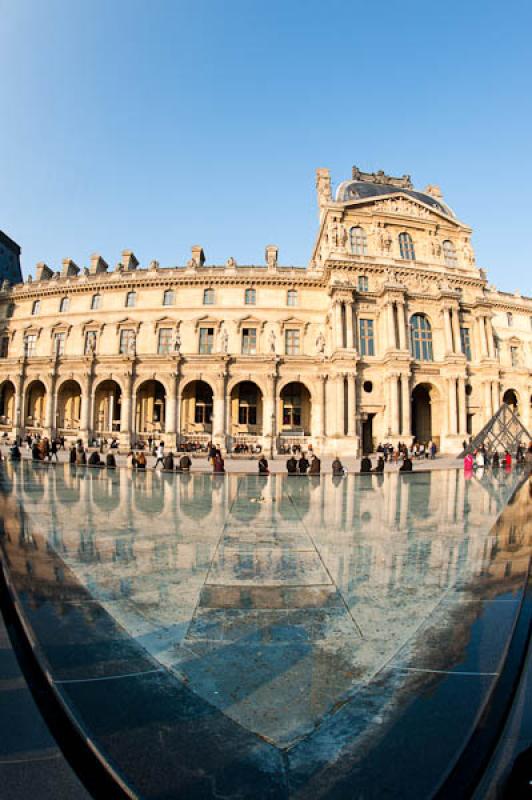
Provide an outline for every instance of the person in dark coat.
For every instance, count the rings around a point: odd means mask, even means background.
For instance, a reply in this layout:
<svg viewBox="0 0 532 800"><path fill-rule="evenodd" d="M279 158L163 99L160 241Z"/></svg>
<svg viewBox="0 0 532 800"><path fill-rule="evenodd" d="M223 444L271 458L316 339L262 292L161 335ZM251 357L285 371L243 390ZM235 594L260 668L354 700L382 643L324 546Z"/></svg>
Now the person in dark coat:
<svg viewBox="0 0 532 800"><path fill-rule="evenodd" d="M380 457L379 455L376 466L373 471L376 473L383 473L384 471L384 459L381 455Z"/></svg>
<svg viewBox="0 0 532 800"><path fill-rule="evenodd" d="M315 455L313 455L310 466L309 474L315 475L319 475L321 471L321 462L319 458Z"/></svg>
<svg viewBox="0 0 532 800"><path fill-rule="evenodd" d="M74 445L70 448L69 455L69 463L72 464L76 464L77 453L75 445Z"/></svg>
<svg viewBox="0 0 532 800"><path fill-rule="evenodd" d="M288 474L296 474L297 472L297 462L293 455L286 461L286 466Z"/></svg>
<svg viewBox="0 0 532 800"><path fill-rule="evenodd" d="M264 455L259 459L258 464L258 468L259 474L266 475L270 474L269 473L269 467L268 462Z"/></svg>
<svg viewBox="0 0 532 800"><path fill-rule="evenodd" d="M400 467L399 471L404 472L412 472L413 470L413 465L412 461L408 455L404 459L402 466Z"/></svg>
<svg viewBox="0 0 532 800"><path fill-rule="evenodd" d="M113 453L107 453L106 458L106 466L108 469L112 469L116 468L116 461L115 457Z"/></svg>
<svg viewBox="0 0 532 800"><path fill-rule="evenodd" d="M185 472L189 472L192 465L192 462L190 458L187 454L184 454L180 459L179 463L179 467L180 471Z"/></svg>
<svg viewBox="0 0 532 800"><path fill-rule="evenodd" d="M339 460L337 456L336 456L332 463L332 472L333 476L343 476L344 474L344 468L341 461Z"/></svg>
<svg viewBox="0 0 532 800"><path fill-rule="evenodd" d="M372 468L371 462L370 458L366 455L364 455L361 461L361 465L360 470L361 473L370 473Z"/></svg>
<svg viewBox="0 0 532 800"><path fill-rule="evenodd" d="M298 470L300 474L306 474L309 467L310 466L308 461L303 452L298 462Z"/></svg>
<svg viewBox="0 0 532 800"><path fill-rule="evenodd" d="M32 460L35 461L41 461L42 457L41 450L38 444L34 442L32 446Z"/></svg>
<svg viewBox="0 0 532 800"><path fill-rule="evenodd" d="M17 444L15 442L10 448L10 460L14 461L18 461L21 460L21 453L19 448Z"/></svg>
<svg viewBox="0 0 532 800"><path fill-rule="evenodd" d="M163 457L163 471L168 471L173 472L174 468L174 459L173 454L171 451Z"/></svg>
<svg viewBox="0 0 532 800"><path fill-rule="evenodd" d="M100 467L104 466L100 458L98 451L93 451L89 457L88 461L88 465L91 466L96 467Z"/></svg>

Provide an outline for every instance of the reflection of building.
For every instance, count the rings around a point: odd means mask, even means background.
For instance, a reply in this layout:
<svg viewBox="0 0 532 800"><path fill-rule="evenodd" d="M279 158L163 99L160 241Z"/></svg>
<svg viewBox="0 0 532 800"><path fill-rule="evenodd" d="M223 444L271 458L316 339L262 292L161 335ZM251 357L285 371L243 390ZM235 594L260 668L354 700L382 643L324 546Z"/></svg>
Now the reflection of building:
<svg viewBox="0 0 532 800"><path fill-rule="evenodd" d="M174 444L176 438L213 439L229 448L239 441L258 441L267 448L300 439L330 452L350 452L383 439L435 438L445 450L457 449L466 434L477 432L505 399L518 408L524 425L530 428L532 300L496 291L476 266L470 240L471 229L456 218L435 186L416 192L408 179L353 171L353 179L340 184L333 199L328 170L318 169L317 181L320 227L308 269L278 266L276 246L266 247L266 265L240 267L230 258L224 266L207 266L201 246L192 247L192 258L184 268L161 269L156 261L143 270L130 250L111 274L104 259L94 254L89 268L81 270L68 258L58 273L39 263L35 280L0 292L0 427L19 432L34 430L84 436L119 434L124 443L152 435Z"/></svg>

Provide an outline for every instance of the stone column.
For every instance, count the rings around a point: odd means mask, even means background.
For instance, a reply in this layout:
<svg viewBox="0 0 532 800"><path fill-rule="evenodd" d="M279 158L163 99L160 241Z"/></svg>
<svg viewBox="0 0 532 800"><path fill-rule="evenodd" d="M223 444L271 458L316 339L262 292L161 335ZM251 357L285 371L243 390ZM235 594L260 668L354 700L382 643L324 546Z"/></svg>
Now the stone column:
<svg viewBox="0 0 532 800"><path fill-rule="evenodd" d="M388 349L396 349L397 347L395 332L395 328L393 307L393 303L388 303L386 307L387 323Z"/></svg>
<svg viewBox="0 0 532 800"><path fill-rule="evenodd" d="M402 422L401 435L404 437L409 437L412 435L411 420L411 403L409 383L409 376L406 374L401 374L401 381L402 403Z"/></svg>
<svg viewBox="0 0 532 800"><path fill-rule="evenodd" d="M176 431L177 392L177 386L178 374L173 371L170 375L170 388L166 398L165 429L165 433L175 437Z"/></svg>
<svg viewBox="0 0 532 800"><path fill-rule="evenodd" d="M91 422L92 396L92 386L93 378L92 373L90 370L85 382L80 384L82 388L80 414L80 433L83 440L89 442L92 427Z"/></svg>
<svg viewBox="0 0 532 800"><path fill-rule="evenodd" d="M486 415L485 424L490 420L494 413L492 405L492 387L490 381L486 381L484 385L485 405Z"/></svg>
<svg viewBox="0 0 532 800"><path fill-rule="evenodd" d="M457 405L456 378L448 378L448 394L449 398L448 415L448 429L450 435L457 435Z"/></svg>
<svg viewBox="0 0 532 800"><path fill-rule="evenodd" d="M493 328L492 321L490 317L486 317L486 326L487 344L488 354L490 359L495 359L495 350Z"/></svg>
<svg viewBox="0 0 532 800"><path fill-rule="evenodd" d="M338 374L335 379L336 389L336 437L344 437L344 378L343 374Z"/></svg>
<svg viewBox="0 0 532 800"><path fill-rule="evenodd" d="M458 433L461 435L466 435L467 431L466 397L465 388L465 381L464 377L458 377L458 397L459 419Z"/></svg>
<svg viewBox="0 0 532 800"><path fill-rule="evenodd" d="M399 432L399 417L398 394L398 373L391 373L387 378L389 397L390 408L389 415L389 427L393 436L397 436Z"/></svg>
<svg viewBox="0 0 532 800"><path fill-rule="evenodd" d="M276 416L275 411L276 407L275 398L275 393L276 375L272 373L267 376L266 390L266 394L263 400L263 409L262 428L264 448L273 456L273 451L276 434Z"/></svg>
<svg viewBox="0 0 532 800"><path fill-rule="evenodd" d="M347 435L353 438L356 434L356 422L355 418L356 408L356 377L354 373L348 373L348 426Z"/></svg>
<svg viewBox="0 0 532 800"><path fill-rule="evenodd" d="M454 353L461 353L461 339L460 335L459 314L458 309L453 309L452 318L452 323L454 343Z"/></svg>
<svg viewBox="0 0 532 800"><path fill-rule="evenodd" d="M132 424L131 426L132 396L133 377L131 372L127 372L123 377L123 383L124 389L122 394L120 428L120 432L121 444L127 447L131 442Z"/></svg>
<svg viewBox="0 0 532 800"><path fill-rule="evenodd" d="M319 374L318 379L316 397L313 402L313 407L314 429L312 430L312 434L316 439L322 443L325 435L326 392L326 384L327 374Z"/></svg>
<svg viewBox="0 0 532 800"><path fill-rule="evenodd" d="M343 338L342 311L342 305L340 301L336 301L333 306L334 310L334 318L335 340L335 349L340 349L344 347Z"/></svg>
<svg viewBox="0 0 532 800"><path fill-rule="evenodd" d="M402 350L406 350L408 346L406 339L406 313L405 304L402 302L397 304L398 323L399 339L399 348Z"/></svg>
<svg viewBox="0 0 532 800"><path fill-rule="evenodd" d="M46 400L46 406L45 425L46 433L50 438L55 436L55 393L56 375L55 370L51 373L49 391L47 391Z"/></svg>
<svg viewBox="0 0 532 800"><path fill-rule="evenodd" d="M213 402L213 409L212 430L213 442L221 446L225 446L225 435L231 431L224 425L225 415L225 408L224 404L225 390L225 373L218 373L215 383Z"/></svg>
<svg viewBox="0 0 532 800"><path fill-rule="evenodd" d="M24 374L23 370L17 374L15 382L14 418L13 421L13 425L15 436L20 435L21 430L24 426L23 411L23 406Z"/></svg>
<svg viewBox="0 0 532 800"><path fill-rule="evenodd" d="M442 310L444 330L445 352L448 353L452 352L452 343L451 326L449 310L446 306Z"/></svg>
<svg viewBox="0 0 532 800"><path fill-rule="evenodd" d="M487 346L485 324L485 320L484 316L480 316L477 321L479 332L480 357L487 357Z"/></svg>
<svg viewBox="0 0 532 800"><path fill-rule="evenodd" d="M353 322L353 307L351 302L345 302L346 328L346 347L350 349L354 349Z"/></svg>

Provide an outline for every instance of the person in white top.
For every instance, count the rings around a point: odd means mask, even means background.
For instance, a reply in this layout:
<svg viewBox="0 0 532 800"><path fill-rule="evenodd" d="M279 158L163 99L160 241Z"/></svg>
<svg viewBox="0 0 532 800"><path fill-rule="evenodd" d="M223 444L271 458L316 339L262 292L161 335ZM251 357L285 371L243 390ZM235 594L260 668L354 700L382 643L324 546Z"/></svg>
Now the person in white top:
<svg viewBox="0 0 532 800"><path fill-rule="evenodd" d="M158 446L156 454L156 459L155 468L157 468L158 464L161 463L161 466L164 466L163 462L164 456L164 445L162 441L161 441Z"/></svg>
<svg viewBox="0 0 532 800"><path fill-rule="evenodd" d="M485 466L485 462L484 453L480 450L478 450L475 456L475 463L477 467L482 468Z"/></svg>

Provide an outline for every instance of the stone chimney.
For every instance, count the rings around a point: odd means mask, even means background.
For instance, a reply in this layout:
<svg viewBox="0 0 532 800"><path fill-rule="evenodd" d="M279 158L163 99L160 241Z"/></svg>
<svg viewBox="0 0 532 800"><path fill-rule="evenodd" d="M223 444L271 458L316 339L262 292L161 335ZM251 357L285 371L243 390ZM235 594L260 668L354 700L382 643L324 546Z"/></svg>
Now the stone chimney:
<svg viewBox="0 0 532 800"><path fill-rule="evenodd" d="M95 253L91 255L89 272L94 275L103 272L107 272L108 268L107 263L99 254Z"/></svg>
<svg viewBox="0 0 532 800"><path fill-rule="evenodd" d="M75 276L79 273L80 269L71 258L65 258L62 260L62 264L61 277L68 277Z"/></svg>
<svg viewBox="0 0 532 800"><path fill-rule="evenodd" d="M122 250L122 263L126 271L131 271L136 270L139 265L139 261L131 250Z"/></svg>
<svg viewBox="0 0 532 800"><path fill-rule="evenodd" d="M36 280L41 281L50 280L54 274L52 270L43 262L39 262L36 266Z"/></svg>
<svg viewBox="0 0 532 800"><path fill-rule="evenodd" d="M278 256L279 250L278 246L274 245L267 245L265 251L265 256L266 262L268 269L273 270L277 267L278 261Z"/></svg>
<svg viewBox="0 0 532 800"><path fill-rule="evenodd" d="M205 255L203 249L200 245L193 245L191 249L192 257L193 262L198 266L203 266L205 263Z"/></svg>

